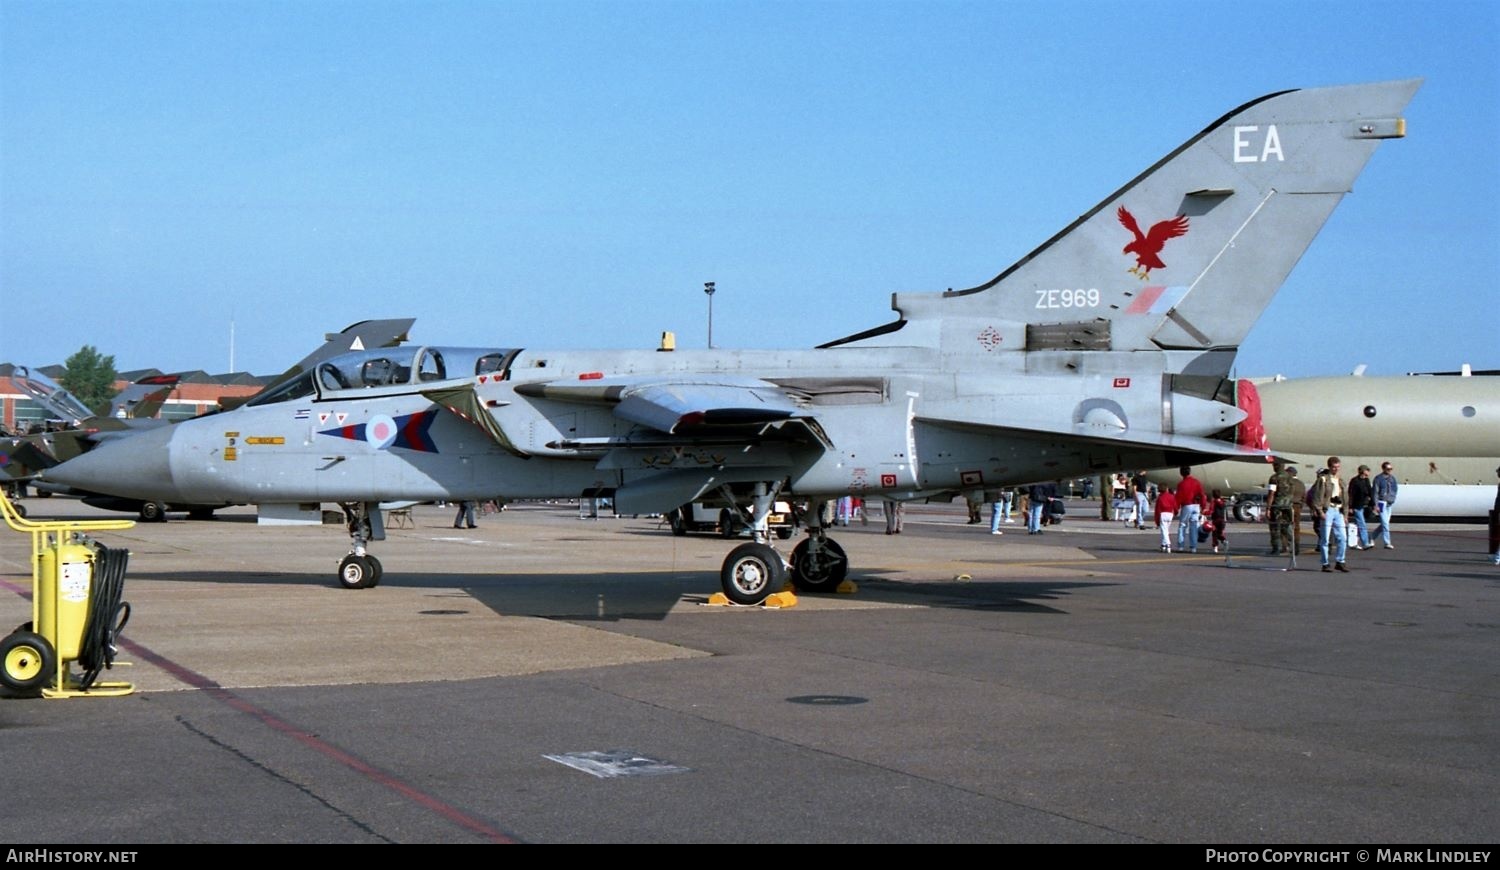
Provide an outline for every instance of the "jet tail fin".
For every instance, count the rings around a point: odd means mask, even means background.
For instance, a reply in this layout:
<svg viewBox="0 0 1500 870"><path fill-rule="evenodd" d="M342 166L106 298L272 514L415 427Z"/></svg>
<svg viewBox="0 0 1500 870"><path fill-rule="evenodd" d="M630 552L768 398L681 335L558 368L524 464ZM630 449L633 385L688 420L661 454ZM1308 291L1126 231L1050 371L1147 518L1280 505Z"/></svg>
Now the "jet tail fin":
<svg viewBox="0 0 1500 870"><path fill-rule="evenodd" d="M130 385L95 411L96 416L100 417L145 419L155 417L181 379L179 375L156 375L142 378Z"/></svg>
<svg viewBox="0 0 1500 870"><path fill-rule="evenodd" d="M1225 115L990 281L971 289L934 294L895 294L893 304L901 320L827 345L943 346L945 350L1230 350L1237 348L1382 140L1405 135L1402 111L1422 82L1411 80L1281 92L1254 100Z"/></svg>

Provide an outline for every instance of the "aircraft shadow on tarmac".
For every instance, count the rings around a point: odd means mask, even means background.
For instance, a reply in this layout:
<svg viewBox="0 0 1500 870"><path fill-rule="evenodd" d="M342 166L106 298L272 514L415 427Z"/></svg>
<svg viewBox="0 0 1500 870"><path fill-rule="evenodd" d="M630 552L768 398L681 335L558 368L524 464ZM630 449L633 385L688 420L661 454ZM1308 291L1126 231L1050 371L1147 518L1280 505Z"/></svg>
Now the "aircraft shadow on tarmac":
<svg viewBox="0 0 1500 870"><path fill-rule="evenodd" d="M20 503L27 508L27 518L34 521L66 521L116 519L131 519L135 518L130 512L95 509L86 514L60 511L42 511L36 498ZM257 525L258 517L252 513L231 514L227 513L216 513L209 519L190 518L180 511L170 511L165 522L198 525Z"/></svg>
<svg viewBox="0 0 1500 870"><path fill-rule="evenodd" d="M1118 585L1104 582L1038 581L1033 580L995 581L958 581L943 583L917 583L882 580L866 576L861 582L859 596L884 603L901 604L915 604L926 607L985 610L1001 610L1042 614L1067 615L1067 611L1041 602L1062 600L1076 589Z"/></svg>
<svg viewBox="0 0 1500 870"><path fill-rule="evenodd" d="M339 595L379 596L382 589L430 589L440 597L465 601L478 603L501 615L564 619L580 621L659 620L678 607L706 605L716 580L710 572L604 572L561 574L410 574L389 570L374 590L335 590ZM1019 580L1015 581L913 582L886 580L864 574L858 580L859 590L854 596L799 594L801 612L874 608L883 606L999 610L1064 616L1068 612L1043 602L1060 601L1076 589L1108 585L1112 583ZM167 582L301 587L330 585L320 572L145 572L134 579Z"/></svg>
<svg viewBox="0 0 1500 870"><path fill-rule="evenodd" d="M1437 572L1430 576L1462 580L1489 581L1487 585L1494 587L1500 587L1500 570L1491 565L1487 565L1489 571L1471 571Z"/></svg>

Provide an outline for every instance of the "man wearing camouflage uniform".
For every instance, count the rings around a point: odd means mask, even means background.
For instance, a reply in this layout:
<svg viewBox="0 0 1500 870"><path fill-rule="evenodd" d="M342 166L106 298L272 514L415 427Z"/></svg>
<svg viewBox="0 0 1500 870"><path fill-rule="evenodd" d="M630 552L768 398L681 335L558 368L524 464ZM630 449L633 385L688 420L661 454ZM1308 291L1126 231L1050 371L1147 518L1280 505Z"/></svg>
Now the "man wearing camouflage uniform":
<svg viewBox="0 0 1500 870"><path fill-rule="evenodd" d="M1270 493L1270 541L1272 554L1293 553L1296 518L1296 507L1302 503L1306 494L1305 485L1297 478L1295 465L1285 465L1270 480L1269 485L1275 489Z"/></svg>

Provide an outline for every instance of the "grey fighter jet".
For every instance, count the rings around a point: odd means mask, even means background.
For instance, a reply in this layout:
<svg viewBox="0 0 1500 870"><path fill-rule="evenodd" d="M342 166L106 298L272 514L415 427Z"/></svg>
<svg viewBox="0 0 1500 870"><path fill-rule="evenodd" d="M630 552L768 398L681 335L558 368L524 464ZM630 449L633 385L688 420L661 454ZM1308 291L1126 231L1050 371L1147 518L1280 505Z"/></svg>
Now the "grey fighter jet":
<svg viewBox="0 0 1500 870"><path fill-rule="evenodd" d="M969 290L894 295L895 321L805 350L599 351L414 347L358 353L329 360L236 410L109 444L47 473L72 485L140 498L263 505L338 502L350 517L351 549L337 572L343 586L359 588L378 583L382 568L366 546L383 537L378 502L395 500L612 496L621 513L663 512L708 497L741 507L757 525L757 539L734 547L721 566L723 592L739 604L760 604L789 578L803 590L832 590L848 572L847 556L821 525L819 502L845 494L901 498L1234 457L1263 460L1267 451L1230 375L1237 347L1382 140L1404 136L1402 111L1421 83L1419 79L1274 93L1233 109L993 279ZM772 547L763 524L775 499L810 499L808 532L785 561Z"/></svg>
<svg viewBox="0 0 1500 870"><path fill-rule="evenodd" d="M80 455L105 442L138 434L144 430L169 425L169 421L154 417L180 379L179 375L157 375L144 378L119 393L107 407L92 413L77 398L43 376L23 367L0 364L0 373L54 416L43 432L19 436L0 436L0 472L5 473L7 491L23 491L27 482L34 482L42 494L80 495L87 503L103 509L136 512L143 522L165 522L168 510L181 510L196 518L209 519L217 506L170 500L123 497L117 493L60 485L54 481L37 481L40 471ZM310 370L318 363L351 351L396 346L407 340L414 318L359 321L326 336L323 344L262 388L263 392L277 389L280 385ZM239 406L247 399L220 399L221 407Z"/></svg>
<svg viewBox="0 0 1500 870"><path fill-rule="evenodd" d="M76 456L104 440L163 423L151 418L166 400L177 380L177 376L151 376L129 385L101 408L90 410L76 397L46 376L25 367L0 363L0 376L44 410L49 417L18 434L0 433L0 480L9 492L23 492L28 482L35 480L40 471Z"/></svg>

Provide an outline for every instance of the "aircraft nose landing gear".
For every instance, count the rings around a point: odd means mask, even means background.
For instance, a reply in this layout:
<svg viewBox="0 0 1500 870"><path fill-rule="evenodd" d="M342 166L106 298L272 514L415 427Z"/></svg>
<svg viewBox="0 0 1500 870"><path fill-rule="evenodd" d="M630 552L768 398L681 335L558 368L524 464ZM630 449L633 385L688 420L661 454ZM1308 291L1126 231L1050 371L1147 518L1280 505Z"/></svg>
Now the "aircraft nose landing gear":
<svg viewBox="0 0 1500 870"><path fill-rule="evenodd" d="M338 579L341 586L347 589L361 589L375 587L383 574L383 569L378 559L370 554L360 555L351 552L341 560L338 571Z"/></svg>
<svg viewBox="0 0 1500 870"><path fill-rule="evenodd" d="M341 560L337 574L339 585L347 589L359 589L372 588L378 584L383 574L383 568L379 560L366 552L366 542L385 539L384 529L378 504L363 502L349 502L340 504L345 512L348 530L351 538L351 552Z"/></svg>

